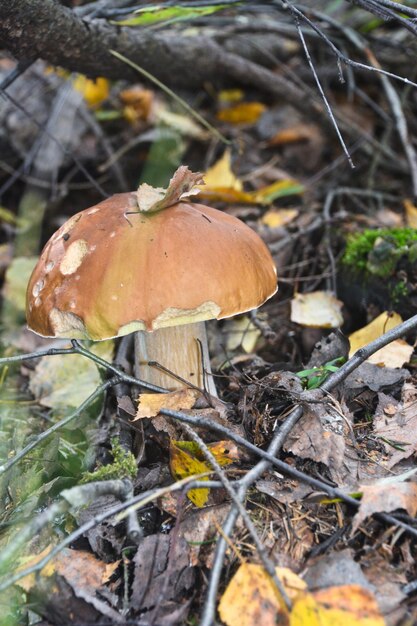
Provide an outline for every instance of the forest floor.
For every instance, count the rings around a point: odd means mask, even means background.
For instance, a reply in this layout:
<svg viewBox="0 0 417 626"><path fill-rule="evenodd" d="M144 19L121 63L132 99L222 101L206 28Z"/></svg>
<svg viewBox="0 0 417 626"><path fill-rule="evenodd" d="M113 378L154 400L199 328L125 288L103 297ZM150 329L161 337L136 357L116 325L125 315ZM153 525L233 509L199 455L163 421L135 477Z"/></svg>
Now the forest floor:
<svg viewBox="0 0 417 626"><path fill-rule="evenodd" d="M307 28L299 29L289 16L275 23L274 52L268 63L278 75L301 86L312 114L250 87L208 84L196 93L176 91L176 99L151 83L85 79L37 60L5 89L0 104L0 267L2 282L0 385L0 624L65 624L208 625L339 624L410 626L417 623L417 520L417 358L414 352L417 333L417 86L375 71L379 68L416 82L416 42L411 33L359 9L323 2L327 17L307 13L340 51L369 68L340 67L326 40ZM131 338L94 343L41 338L25 328L25 288L44 243L69 217L115 193L134 189L142 182L165 187L181 163L206 175L198 200L239 218L256 231L268 246L278 270L279 291L257 311L208 324L210 354L219 400L190 389L175 395L149 394L135 379ZM0 59L0 84L16 69L16 62L5 52ZM316 105L323 105L316 78L336 119L318 115Z"/></svg>

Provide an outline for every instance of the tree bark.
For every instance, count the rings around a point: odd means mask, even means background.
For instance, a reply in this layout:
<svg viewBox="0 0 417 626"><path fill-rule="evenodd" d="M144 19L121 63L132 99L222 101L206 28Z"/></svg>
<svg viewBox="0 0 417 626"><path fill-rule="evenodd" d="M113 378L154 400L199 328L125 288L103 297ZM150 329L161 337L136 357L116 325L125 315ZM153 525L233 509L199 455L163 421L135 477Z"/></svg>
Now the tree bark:
<svg viewBox="0 0 417 626"><path fill-rule="evenodd" d="M163 32L144 29L122 28L100 20L85 21L77 16L73 11L53 0L0 0L0 45L11 52L18 60L33 60L39 57L55 65L93 77L104 76L113 79L125 78L131 80L137 77L137 73L124 63L115 58L109 50L116 50L166 84L174 87L199 88L206 82L240 83L280 96L282 100L311 113L312 102L307 102L302 90L273 72L236 54L228 52L212 38L202 35L186 36L177 31Z"/></svg>

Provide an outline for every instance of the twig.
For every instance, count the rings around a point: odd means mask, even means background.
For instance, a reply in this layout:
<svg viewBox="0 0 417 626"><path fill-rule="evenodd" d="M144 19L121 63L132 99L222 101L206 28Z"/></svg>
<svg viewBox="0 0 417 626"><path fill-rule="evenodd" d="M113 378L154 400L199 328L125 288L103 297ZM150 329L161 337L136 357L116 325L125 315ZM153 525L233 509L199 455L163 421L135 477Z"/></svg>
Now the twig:
<svg viewBox="0 0 417 626"><path fill-rule="evenodd" d="M65 354L79 354L88 358L97 364L115 374L125 381L157 393L167 393L167 389L148 383L125 373L120 369L103 359L93 353L80 344L77 340L71 340L72 348L53 348L7 357L0 358L0 366L40 358L46 356L53 356Z"/></svg>
<svg viewBox="0 0 417 626"><path fill-rule="evenodd" d="M7 579L0 584L0 592L4 591L26 576L40 571L60 552L90 530L107 519L117 515L116 522L130 516L131 512L142 508L154 500L174 491L183 490L184 486L189 485L194 489L206 489L209 483L204 481L196 481L195 477L188 477L167 487L147 491L117 505L94 517L71 533L51 550L44 558L33 565L21 570L13 575L8 575ZM24 537L21 529L18 536L19 547L43 528L48 523L61 513L69 510L70 506L59 502L52 505L32 520L26 528ZM84 500L78 496L81 488L88 493L92 492L101 494L101 489L107 494L106 487L102 488L98 485L104 485L108 482L115 483L123 483L125 490L121 489L120 493L121 497L131 489L130 481L126 480L119 481L104 481L97 483L91 483L63 491L60 495L64 498L72 501L72 506L85 504ZM3 551L0 556L0 566L6 563L5 552ZM15 558L17 546L13 545L10 549L11 556ZM219 486L216 481L211 487ZM77 502L74 504L74 496L77 496Z"/></svg>
<svg viewBox="0 0 417 626"><path fill-rule="evenodd" d="M224 472L208 447L195 431L186 424L182 424L182 428L186 433L199 447L206 460L216 472L220 480L233 502L238 514L241 516L251 536L258 551L259 556L265 569L271 578L275 585L288 609L291 609L292 605L283 585L277 576L274 565L267 555L265 548L260 539L253 523L249 515Z"/></svg>
<svg viewBox="0 0 417 626"><path fill-rule="evenodd" d="M301 42L309 65L314 77L316 84L324 103L330 119L338 137L343 150L352 169L355 168L350 154L344 141L331 107L322 87L321 83L318 76L311 58L302 30L301 30L298 18L295 21L299 37Z"/></svg>

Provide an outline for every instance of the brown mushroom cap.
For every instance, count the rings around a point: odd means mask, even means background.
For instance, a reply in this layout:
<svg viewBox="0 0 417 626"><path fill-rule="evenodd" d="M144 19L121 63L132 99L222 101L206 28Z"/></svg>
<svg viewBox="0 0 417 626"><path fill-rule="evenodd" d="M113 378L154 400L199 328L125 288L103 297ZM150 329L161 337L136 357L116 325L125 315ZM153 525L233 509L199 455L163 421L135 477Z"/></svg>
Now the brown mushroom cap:
<svg viewBox="0 0 417 626"><path fill-rule="evenodd" d="M144 329L151 331L163 327L232 316L256 308L276 292L276 270L268 249L256 233L238 219L212 208L188 202L179 202L160 211L133 213L136 199L135 192L116 195L71 217L52 237L46 245L30 279L27 294L27 319L29 328L41 335L101 340Z"/></svg>

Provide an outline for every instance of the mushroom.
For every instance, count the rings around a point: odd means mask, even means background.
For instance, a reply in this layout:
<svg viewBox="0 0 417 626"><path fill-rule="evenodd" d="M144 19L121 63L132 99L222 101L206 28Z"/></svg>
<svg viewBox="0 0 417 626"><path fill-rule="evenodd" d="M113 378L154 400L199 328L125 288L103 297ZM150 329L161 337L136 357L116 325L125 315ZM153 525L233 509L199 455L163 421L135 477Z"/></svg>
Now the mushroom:
<svg viewBox="0 0 417 626"><path fill-rule="evenodd" d="M276 268L266 246L256 233L238 219L219 210L191 202L189 196L197 191L194 186L203 182L201 174L194 174L182 165L176 172L167 190L141 185L137 192L117 194L95 206L75 214L54 234L46 245L30 279L27 292L27 321L30 329L43 336L101 340L135 333L136 374L149 383L170 389L179 389L189 383L217 395L211 374L204 320L225 318L257 308L277 291ZM149 360L160 363L166 371L148 365Z"/></svg>

